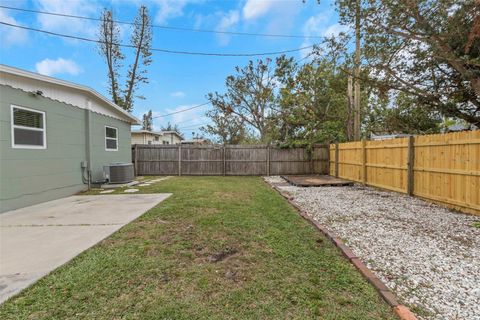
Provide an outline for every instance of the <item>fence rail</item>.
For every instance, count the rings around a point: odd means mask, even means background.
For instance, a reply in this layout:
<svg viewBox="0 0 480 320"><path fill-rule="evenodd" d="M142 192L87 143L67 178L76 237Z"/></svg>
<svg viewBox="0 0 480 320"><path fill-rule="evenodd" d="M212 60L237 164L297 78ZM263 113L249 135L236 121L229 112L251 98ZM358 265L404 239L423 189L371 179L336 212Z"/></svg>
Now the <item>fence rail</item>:
<svg viewBox="0 0 480 320"><path fill-rule="evenodd" d="M433 201L461 211L480 215L480 130L463 132L420 136L379 141L362 141L330 145L330 174L339 177L386 189L409 194Z"/></svg>
<svg viewBox="0 0 480 320"><path fill-rule="evenodd" d="M180 145L133 145L132 150L132 157L137 175L270 175L293 174L309 174L313 173L328 174L328 145L315 145L310 153L304 148L295 148L287 149L264 145Z"/></svg>

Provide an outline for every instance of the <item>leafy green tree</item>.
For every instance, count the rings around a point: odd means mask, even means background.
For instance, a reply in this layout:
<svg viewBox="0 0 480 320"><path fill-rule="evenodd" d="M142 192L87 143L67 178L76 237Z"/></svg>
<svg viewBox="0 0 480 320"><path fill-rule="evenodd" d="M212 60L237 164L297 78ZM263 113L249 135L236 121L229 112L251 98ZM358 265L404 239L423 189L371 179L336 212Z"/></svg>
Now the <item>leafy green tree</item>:
<svg viewBox="0 0 480 320"><path fill-rule="evenodd" d="M143 130L152 131L153 126L153 122L152 111L150 110L145 114L143 115L142 124L142 128Z"/></svg>
<svg viewBox="0 0 480 320"><path fill-rule="evenodd" d="M164 131L175 131L179 133L180 133L180 132L179 128L177 124L173 125L169 122L168 122L166 126L161 126L161 130Z"/></svg>
<svg viewBox="0 0 480 320"><path fill-rule="evenodd" d="M363 0L361 4L362 52L362 68L367 69L369 73L363 73L362 82L368 82L384 94L392 91L396 93L401 92L407 95L410 101L420 107L440 113L444 116L460 118L472 124L480 126L480 7L477 0L439 0L435 1L425 0L381 0L369 1ZM354 29L355 23L355 6L352 0L336 0L342 23ZM349 39L343 39L343 48L348 48ZM333 52L337 55L339 46L331 46Z"/></svg>
<svg viewBox="0 0 480 320"><path fill-rule="evenodd" d="M240 144L246 141L247 137L247 129L240 117L237 116L231 113L225 112L217 108L215 108L206 112L206 116L211 119L212 123L207 125L200 128L201 131L208 135L215 137L216 142L223 144Z"/></svg>
<svg viewBox="0 0 480 320"><path fill-rule="evenodd" d="M376 104L371 101L372 108L364 121L365 129L368 134L393 134L397 133L412 134L424 134L439 133L442 119L438 112L431 111L418 105L413 97L401 92L396 97L390 98L394 105L393 107L385 101Z"/></svg>
<svg viewBox="0 0 480 320"><path fill-rule="evenodd" d="M275 135L276 140L291 145L321 143L335 141L343 141L347 139L348 112L346 91L347 81L344 73L338 68L333 61L318 55L312 62L299 66L293 59L283 56L277 59L276 75L280 84L279 109L274 120L276 130Z"/></svg>
<svg viewBox="0 0 480 320"><path fill-rule="evenodd" d="M244 68L236 67L235 69L237 74L226 77L226 93L220 95L218 92L210 93L207 96L214 108L227 116L232 115L238 118L244 125L253 129L261 141L269 143L270 121L275 104L275 78L272 70L270 67L270 59L263 61L259 59L255 65L251 60Z"/></svg>

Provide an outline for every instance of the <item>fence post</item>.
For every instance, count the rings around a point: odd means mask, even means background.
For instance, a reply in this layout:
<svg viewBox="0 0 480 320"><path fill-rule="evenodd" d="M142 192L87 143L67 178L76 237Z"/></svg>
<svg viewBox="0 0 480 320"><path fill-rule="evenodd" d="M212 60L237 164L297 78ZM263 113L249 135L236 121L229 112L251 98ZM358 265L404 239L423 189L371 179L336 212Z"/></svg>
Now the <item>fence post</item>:
<svg viewBox="0 0 480 320"><path fill-rule="evenodd" d="M226 176L226 147L227 146L223 145L223 176Z"/></svg>
<svg viewBox="0 0 480 320"><path fill-rule="evenodd" d="M408 141L408 160L407 164L408 170L407 176L408 174L407 181L407 193L410 197L411 196L413 195L414 185L414 159L415 155L414 144L414 136L409 136Z"/></svg>
<svg viewBox="0 0 480 320"><path fill-rule="evenodd" d="M134 160L133 158L134 164L134 175L137 176L138 174L138 146L136 143L134 146Z"/></svg>
<svg viewBox="0 0 480 320"><path fill-rule="evenodd" d="M181 158L182 160L181 153L181 145L179 145L178 148L178 175L181 176L181 160L182 162Z"/></svg>
<svg viewBox="0 0 480 320"><path fill-rule="evenodd" d="M364 139L362 139L362 182L365 186L366 185L367 179L367 168L366 164L367 160L366 146L366 140Z"/></svg>
<svg viewBox="0 0 480 320"><path fill-rule="evenodd" d="M335 177L339 178L339 144L337 141L335 144Z"/></svg>
<svg viewBox="0 0 480 320"><path fill-rule="evenodd" d="M267 145L266 154L266 175L269 176L270 176L270 145Z"/></svg>

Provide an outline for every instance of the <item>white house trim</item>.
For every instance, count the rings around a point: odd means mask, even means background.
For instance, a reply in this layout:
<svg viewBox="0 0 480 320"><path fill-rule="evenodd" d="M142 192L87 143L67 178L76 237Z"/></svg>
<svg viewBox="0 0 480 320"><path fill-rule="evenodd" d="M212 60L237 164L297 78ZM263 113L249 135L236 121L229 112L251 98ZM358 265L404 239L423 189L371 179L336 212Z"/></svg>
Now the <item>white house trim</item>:
<svg viewBox="0 0 480 320"><path fill-rule="evenodd" d="M106 125L104 129L105 141L105 151L118 151L119 144L118 133L118 129L117 127L109 126ZM116 137L115 138L107 137L106 128L114 129L116 133ZM111 148L107 148L107 140L115 140L116 142L116 147L115 149Z"/></svg>
<svg viewBox="0 0 480 320"><path fill-rule="evenodd" d="M11 125L11 147L15 149L47 149L46 124L46 112L34 109L24 107L12 104L10 107ZM43 129L23 126L14 124L14 109L20 109L29 111L42 114ZM43 134L43 145L39 146L33 145L15 144L15 138L14 129L16 128L34 131L41 131Z"/></svg>
<svg viewBox="0 0 480 320"><path fill-rule="evenodd" d="M89 87L58 79L23 70L0 64L0 84L9 86L33 93L40 91L46 97L73 105L83 109L89 109L94 112L102 114L128 122L131 124L140 124L140 120L132 115L103 96L96 91Z"/></svg>

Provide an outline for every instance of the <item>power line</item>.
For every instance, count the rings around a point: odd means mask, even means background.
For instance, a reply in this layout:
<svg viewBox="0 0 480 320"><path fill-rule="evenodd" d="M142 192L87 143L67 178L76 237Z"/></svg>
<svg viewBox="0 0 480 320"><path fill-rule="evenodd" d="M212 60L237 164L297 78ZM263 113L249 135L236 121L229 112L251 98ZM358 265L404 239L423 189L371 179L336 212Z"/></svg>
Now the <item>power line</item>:
<svg viewBox="0 0 480 320"><path fill-rule="evenodd" d="M209 33L222 34L244 36L258 36L267 37L290 38L305 38L320 39L325 37L317 36L289 35L281 34L250 33L245 32L223 31L217 30L199 29L184 27L173 26L169 26L150 24L151 27L169 30L184 31L204 33ZM75 15L58 13L53 12L43 11L6 6L0 5L0 8L25 12L56 16L79 19L95 21L102 21L102 19L98 18ZM117 20L112 20L118 24L133 25L137 25L133 22L123 21Z"/></svg>
<svg viewBox="0 0 480 320"><path fill-rule="evenodd" d="M280 51L257 53L221 53L201 52L183 51L166 49L156 48L150 48L151 51L174 54L194 55L207 56L235 57L248 57L261 56L278 55L288 53L296 52L312 48L314 46L309 46L300 48ZM57 36L72 39L79 40L96 43L107 44L107 42L83 37L68 35L44 30L23 26L18 25L0 21L0 24L8 26L42 33L54 36ZM133 45L123 44L115 44L121 47L134 48L138 48Z"/></svg>
<svg viewBox="0 0 480 320"><path fill-rule="evenodd" d="M201 119L204 120L202 119L207 118L206 116L202 116L202 117L191 118L183 121L177 122L176 121L175 125L183 124L194 121Z"/></svg>
<svg viewBox="0 0 480 320"><path fill-rule="evenodd" d="M202 123L202 124L187 126L183 127L179 127L179 129L184 130L194 129L202 126L210 124L211 123Z"/></svg>
<svg viewBox="0 0 480 320"><path fill-rule="evenodd" d="M184 112L197 108L204 106L208 104L210 104L210 102L205 102L205 103L198 105L192 106L192 107L181 110L166 114L153 117L151 118L158 118L165 117L180 113Z"/></svg>

